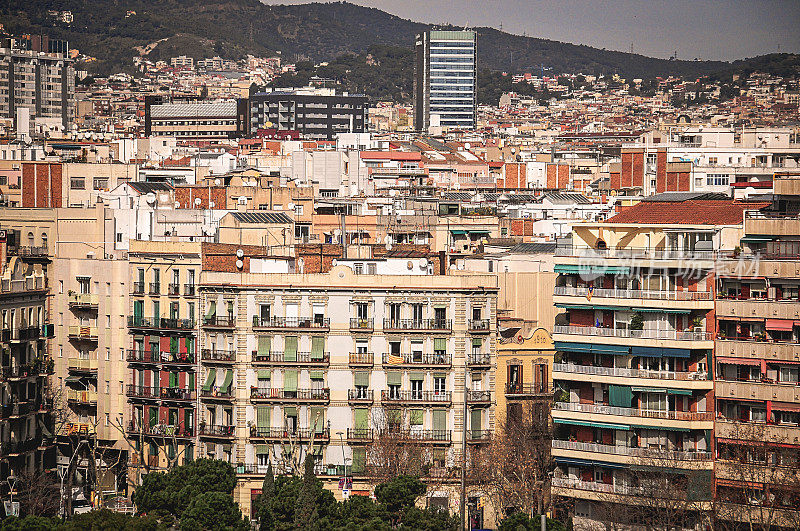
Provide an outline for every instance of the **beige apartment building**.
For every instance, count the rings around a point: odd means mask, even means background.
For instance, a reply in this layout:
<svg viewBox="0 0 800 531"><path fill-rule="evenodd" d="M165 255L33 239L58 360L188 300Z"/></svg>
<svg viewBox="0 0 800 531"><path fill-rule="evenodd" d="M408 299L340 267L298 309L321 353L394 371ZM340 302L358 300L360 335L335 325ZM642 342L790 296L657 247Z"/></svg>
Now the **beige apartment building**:
<svg viewBox="0 0 800 531"><path fill-rule="evenodd" d="M235 495L245 513L249 513L252 499L258 494L270 459L277 471L291 470L308 451L317 457L317 472L338 496L337 483L341 476L354 476L353 492L369 492L369 449L380 437L393 433L402 443L424 446L432 472L441 475L459 462L463 447L483 444L494 426L493 371L495 356L496 278L489 275L362 275L342 263L321 274L291 274L274 259L251 258L244 256L204 261L198 304L202 316L199 335L199 455L223 459L235 465L240 479ZM455 510L459 501L453 490L458 477L450 477L427 495ZM470 390L465 415L465 388ZM469 355L483 363L471 365Z"/></svg>

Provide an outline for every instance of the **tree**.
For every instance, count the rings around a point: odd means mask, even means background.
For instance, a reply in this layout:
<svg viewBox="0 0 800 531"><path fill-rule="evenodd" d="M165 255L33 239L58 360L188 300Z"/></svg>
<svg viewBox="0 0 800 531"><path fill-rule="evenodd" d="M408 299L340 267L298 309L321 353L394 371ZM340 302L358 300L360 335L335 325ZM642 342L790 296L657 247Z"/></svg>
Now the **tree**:
<svg viewBox="0 0 800 531"><path fill-rule="evenodd" d="M230 494L219 492L204 492L191 499L180 519L180 528L185 531L193 531L199 529L207 530L248 531L250 526L242 516L241 511Z"/></svg>
<svg viewBox="0 0 800 531"><path fill-rule="evenodd" d="M530 517L523 513L518 512L503 519L498 526L498 531L539 531L541 527L540 515L535 515ZM547 531L567 531L567 526L557 520L546 518L546 527Z"/></svg>
<svg viewBox="0 0 800 531"><path fill-rule="evenodd" d="M427 489L426 485L416 477L405 475L401 475L385 483L377 485L375 489L375 496L378 502L386 506L387 510L394 515L399 518L403 511L409 507L413 506L418 498L426 493Z"/></svg>
<svg viewBox="0 0 800 531"><path fill-rule="evenodd" d="M25 471L17 479L17 499L20 503L20 513L25 515L40 516L56 516L60 505L60 486L59 481L52 472L32 473Z"/></svg>
<svg viewBox="0 0 800 531"><path fill-rule="evenodd" d="M498 418L495 434L488 446L480 453L473 451L469 461L470 475L484 490L497 508L513 507L527 515L540 511L547 501L546 488L549 473L552 469L551 451L552 437L549 416L551 401L549 397L511 405L508 416Z"/></svg>
<svg viewBox="0 0 800 531"><path fill-rule="evenodd" d="M310 455L306 455L305 462L305 469L303 479L298 498L294 518L295 528L308 530L313 528L318 518L318 513L316 509L316 495L317 479L314 473L314 458Z"/></svg>

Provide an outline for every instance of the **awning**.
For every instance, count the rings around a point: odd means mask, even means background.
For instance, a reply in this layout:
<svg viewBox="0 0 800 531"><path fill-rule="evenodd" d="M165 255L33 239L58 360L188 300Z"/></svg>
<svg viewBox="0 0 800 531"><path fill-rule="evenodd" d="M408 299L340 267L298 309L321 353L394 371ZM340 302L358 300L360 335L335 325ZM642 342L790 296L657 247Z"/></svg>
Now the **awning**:
<svg viewBox="0 0 800 531"><path fill-rule="evenodd" d="M561 457L555 457L554 460L558 463L569 465L594 467L599 465L605 468L618 469L623 469L627 468L627 465L602 461L580 459Z"/></svg>
<svg viewBox="0 0 800 531"><path fill-rule="evenodd" d="M615 355L626 355L630 353L630 347L621 345L590 344L586 343L577 343L557 341L553 344L556 351L566 352L595 353Z"/></svg>
<svg viewBox="0 0 800 531"><path fill-rule="evenodd" d="M458 229L453 229L449 231L451 232L450 233L454 235L466 235L468 231L464 230Z"/></svg>
<svg viewBox="0 0 800 531"><path fill-rule="evenodd" d="M202 388L203 391L209 392L214 384L216 377L216 368L211 368L208 373L207 379L205 383Z"/></svg>
<svg viewBox="0 0 800 531"><path fill-rule="evenodd" d="M671 427L659 426L637 425L639 424L630 426L633 428L653 430L666 431L689 432L693 431L691 429L682 427Z"/></svg>
<svg viewBox="0 0 800 531"><path fill-rule="evenodd" d="M575 304L569 303L556 303L554 306L567 309L577 309L600 310L625 310L625 307L621 307L598 305Z"/></svg>
<svg viewBox="0 0 800 531"><path fill-rule="evenodd" d="M228 368L225 378L221 387L219 391L223 394L229 393L232 385L233 375L233 370Z"/></svg>
<svg viewBox="0 0 800 531"><path fill-rule="evenodd" d="M685 358L690 358L690 350L686 349L680 349L656 347L647 347L633 346L631 349L631 354L635 356L652 357L660 357L667 356Z"/></svg>
<svg viewBox="0 0 800 531"><path fill-rule="evenodd" d="M758 359L734 358L728 357L717 357L717 362L719 363L739 365L760 366L762 362Z"/></svg>
<svg viewBox="0 0 800 531"><path fill-rule="evenodd" d="M78 376L69 376L63 380L67 383L74 383L81 382L82 378Z"/></svg>
<svg viewBox="0 0 800 531"><path fill-rule="evenodd" d="M641 392L662 393L666 393L668 389L662 388L647 387L639 386L631 386L631 390L635 392Z"/></svg>
<svg viewBox="0 0 800 531"><path fill-rule="evenodd" d="M694 395L692 390L684 389L668 389L667 392L671 395L677 395L690 396Z"/></svg>
<svg viewBox="0 0 800 531"><path fill-rule="evenodd" d="M692 311L688 309L670 309L648 308L636 308L637 313L638 312L665 313L680 314L688 314Z"/></svg>
<svg viewBox="0 0 800 531"><path fill-rule="evenodd" d="M571 273L578 274L582 273L599 274L630 274L630 267L622 266L585 265L556 264L554 267L554 272L559 273Z"/></svg>
<svg viewBox="0 0 800 531"><path fill-rule="evenodd" d="M622 425L609 423L595 422L574 420L568 419L553 419L553 422L558 424L575 425L609 429L628 430L631 428L626 425Z"/></svg>
<svg viewBox="0 0 800 531"><path fill-rule="evenodd" d="M775 402L773 401L771 405L771 409L774 410L789 412L800 412L800 404L780 402Z"/></svg>
<svg viewBox="0 0 800 531"><path fill-rule="evenodd" d="M745 236L740 239L740 243L762 243L771 241L775 240L775 236L758 236L752 235L754 236Z"/></svg>
<svg viewBox="0 0 800 531"><path fill-rule="evenodd" d="M766 319L765 326L766 330L779 331L786 331L791 332L793 327L796 324L800 325L800 321L798 321L787 319Z"/></svg>

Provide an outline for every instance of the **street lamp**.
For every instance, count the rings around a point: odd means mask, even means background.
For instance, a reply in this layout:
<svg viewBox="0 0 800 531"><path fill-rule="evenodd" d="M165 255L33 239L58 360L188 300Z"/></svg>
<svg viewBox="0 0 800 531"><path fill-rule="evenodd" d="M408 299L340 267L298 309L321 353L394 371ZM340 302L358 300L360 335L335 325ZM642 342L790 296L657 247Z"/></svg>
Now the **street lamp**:
<svg viewBox="0 0 800 531"><path fill-rule="evenodd" d="M19 517L18 511L14 511L14 507L13 496L15 488L17 482L17 478L13 475L8 476L6 480L9 486L10 490L10 495L9 508L7 512L6 511L6 516L10 516L12 514Z"/></svg>
<svg viewBox="0 0 800 531"><path fill-rule="evenodd" d="M342 431L337 431L337 435L339 436L340 440L340 445L342 453L344 469L344 490L348 489L347 488L348 477L347 470L347 459L345 455L343 438L344 432Z"/></svg>
<svg viewBox="0 0 800 531"><path fill-rule="evenodd" d="M68 473L72 465L73 461L78 454L78 450L79 450L82 444L86 444L89 442L85 439L81 439L78 444L70 460L66 469L59 468L58 473L60 477L60 500L59 515L64 519L64 478Z"/></svg>

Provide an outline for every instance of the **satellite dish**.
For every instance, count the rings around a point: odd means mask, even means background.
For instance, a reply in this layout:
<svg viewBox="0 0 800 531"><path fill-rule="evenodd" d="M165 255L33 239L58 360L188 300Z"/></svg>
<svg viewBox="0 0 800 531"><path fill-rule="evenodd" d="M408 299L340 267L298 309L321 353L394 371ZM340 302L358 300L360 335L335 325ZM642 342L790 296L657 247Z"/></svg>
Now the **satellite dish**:
<svg viewBox="0 0 800 531"><path fill-rule="evenodd" d="M214 208L215 204L213 201L210 201L209 204L209 208Z"/></svg>
<svg viewBox="0 0 800 531"><path fill-rule="evenodd" d="M392 246L391 242L387 242L385 245L385 249L388 251L391 251L392 247Z"/></svg>
<svg viewBox="0 0 800 531"><path fill-rule="evenodd" d="M464 149L469 150L471 147L470 143L465 143L464 145Z"/></svg>
<svg viewBox="0 0 800 531"><path fill-rule="evenodd" d="M180 208L180 203L179 201L175 201L174 205L175 207L176 208Z"/></svg>
<svg viewBox="0 0 800 531"><path fill-rule="evenodd" d="M271 121L267 121L265 124L265 127L268 128L272 128L273 124Z"/></svg>
<svg viewBox="0 0 800 531"><path fill-rule="evenodd" d="M387 234L384 238L384 243L386 244L390 244L392 240L390 236Z"/></svg>
<svg viewBox="0 0 800 531"><path fill-rule="evenodd" d="M287 205L287 209L290 210L294 210L295 206L293 203L288 203Z"/></svg>
<svg viewBox="0 0 800 531"><path fill-rule="evenodd" d="M194 203L197 207L198 206L201 204L201 198L197 197L198 198L195 198Z"/></svg>
<svg viewBox="0 0 800 531"><path fill-rule="evenodd" d="M243 262L242 260L238 260L237 259L236 264L237 269L242 269L243 267Z"/></svg>
<svg viewBox="0 0 800 531"><path fill-rule="evenodd" d="M413 269L413 263L412 261L408 261L407 263L407 267L409 270Z"/></svg>
<svg viewBox="0 0 800 531"><path fill-rule="evenodd" d="M220 186L220 181L218 178L214 180L215 187L216 186Z"/></svg>
<svg viewBox="0 0 800 531"><path fill-rule="evenodd" d="M424 257L419 260L419 266L424 269L425 268L427 268L428 262L428 260Z"/></svg>
<svg viewBox="0 0 800 531"><path fill-rule="evenodd" d="M244 254L242 249L237 249L236 254L237 258L242 259Z"/></svg>
<svg viewBox="0 0 800 531"><path fill-rule="evenodd" d="M341 234L341 230L337 228L333 231L333 235L338 238Z"/></svg>
<svg viewBox="0 0 800 531"><path fill-rule="evenodd" d="M145 199L146 202L151 205L155 203L156 199L156 198L155 194L151 193L147 193L149 194L146 194Z"/></svg>
<svg viewBox="0 0 800 531"><path fill-rule="evenodd" d="M334 267L338 265L338 263L337 259L333 259L332 262L332 266Z"/></svg>

